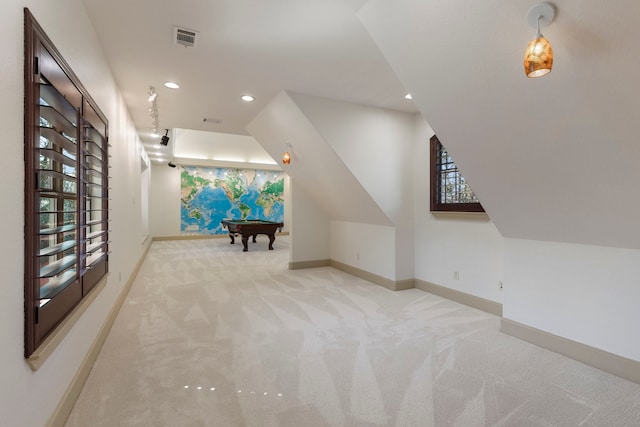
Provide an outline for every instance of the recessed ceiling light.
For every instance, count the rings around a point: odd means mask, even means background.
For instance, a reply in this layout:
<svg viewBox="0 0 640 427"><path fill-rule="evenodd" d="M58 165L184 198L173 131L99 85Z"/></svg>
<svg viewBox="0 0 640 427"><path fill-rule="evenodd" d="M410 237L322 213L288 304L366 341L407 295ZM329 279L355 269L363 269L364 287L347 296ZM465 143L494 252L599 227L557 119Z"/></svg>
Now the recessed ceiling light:
<svg viewBox="0 0 640 427"><path fill-rule="evenodd" d="M413 99L411 94L410 93L405 95L405 99L410 100L412 100Z"/></svg>
<svg viewBox="0 0 640 427"><path fill-rule="evenodd" d="M169 81L164 83L164 86L171 89L178 89L180 87L177 83Z"/></svg>
<svg viewBox="0 0 640 427"><path fill-rule="evenodd" d="M160 136L160 135L156 133L152 133L149 135L153 138L159 138Z"/></svg>
<svg viewBox="0 0 640 427"><path fill-rule="evenodd" d="M250 95L243 95L242 94L241 99L246 102L250 102L254 101L254 97Z"/></svg>

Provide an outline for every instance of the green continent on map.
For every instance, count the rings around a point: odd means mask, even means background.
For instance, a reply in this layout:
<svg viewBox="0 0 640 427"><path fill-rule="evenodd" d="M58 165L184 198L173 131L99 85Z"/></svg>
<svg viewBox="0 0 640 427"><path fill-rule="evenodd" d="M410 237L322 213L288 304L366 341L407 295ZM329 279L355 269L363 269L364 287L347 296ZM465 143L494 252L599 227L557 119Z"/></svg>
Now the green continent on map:
<svg viewBox="0 0 640 427"><path fill-rule="evenodd" d="M199 209L195 209L189 212L189 217L194 218L199 220L202 218L202 214Z"/></svg>
<svg viewBox="0 0 640 427"><path fill-rule="evenodd" d="M240 205L239 203L238 209L241 211L242 217L241 219L244 220L248 217L251 212L251 207L243 203L241 203Z"/></svg>
<svg viewBox="0 0 640 427"><path fill-rule="evenodd" d="M181 175L181 199L183 203L189 204L204 187L208 186L212 182L208 180L195 175L190 174L187 170L182 170Z"/></svg>
<svg viewBox="0 0 640 427"><path fill-rule="evenodd" d="M266 216L270 215L271 210L275 203L281 202L283 201L284 183L284 179L281 179L273 183L268 181L264 184L260 192L259 198L256 200L256 204L262 207Z"/></svg>
<svg viewBox="0 0 640 427"><path fill-rule="evenodd" d="M239 170L229 170L225 178L221 179L219 178L215 179L214 186L222 188L229 199L232 202L238 199L246 192L244 180L243 180Z"/></svg>

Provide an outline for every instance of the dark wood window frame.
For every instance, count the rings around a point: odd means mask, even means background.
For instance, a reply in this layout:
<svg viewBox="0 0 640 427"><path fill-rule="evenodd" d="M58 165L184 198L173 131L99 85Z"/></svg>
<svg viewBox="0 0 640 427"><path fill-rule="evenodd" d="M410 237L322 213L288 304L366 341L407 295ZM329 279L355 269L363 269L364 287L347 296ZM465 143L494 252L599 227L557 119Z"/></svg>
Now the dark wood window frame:
<svg viewBox="0 0 640 427"><path fill-rule="evenodd" d="M453 175L463 182L465 181L459 170L455 165L435 134L430 140L430 210L433 212L486 212L479 202L469 202L459 201L454 189L449 197L443 194L443 190L446 184L443 181L445 173ZM468 185L463 186L470 190ZM477 200L474 194L473 198Z"/></svg>
<svg viewBox="0 0 640 427"><path fill-rule="evenodd" d="M73 310L108 273L109 252L108 147L108 121L77 77L27 8L25 8L24 114L25 204L25 357L29 357L66 316Z"/></svg>

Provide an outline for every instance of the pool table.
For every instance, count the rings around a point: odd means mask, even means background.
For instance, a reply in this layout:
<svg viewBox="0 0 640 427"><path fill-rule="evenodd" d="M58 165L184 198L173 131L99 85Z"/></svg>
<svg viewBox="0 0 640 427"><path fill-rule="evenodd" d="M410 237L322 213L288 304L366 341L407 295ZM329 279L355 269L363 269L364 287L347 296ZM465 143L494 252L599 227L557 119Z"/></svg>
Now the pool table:
<svg viewBox="0 0 640 427"><path fill-rule="evenodd" d="M265 220L238 220L226 219L221 221L223 227L228 229L231 241L231 245L235 243L235 236L239 234L241 236L243 247L243 252L248 251L248 240L251 235L253 238L253 242L256 243L256 235L261 234L267 235L269 238L269 250L273 250L273 243L275 240L275 234L276 230L282 231L283 223L267 221Z"/></svg>

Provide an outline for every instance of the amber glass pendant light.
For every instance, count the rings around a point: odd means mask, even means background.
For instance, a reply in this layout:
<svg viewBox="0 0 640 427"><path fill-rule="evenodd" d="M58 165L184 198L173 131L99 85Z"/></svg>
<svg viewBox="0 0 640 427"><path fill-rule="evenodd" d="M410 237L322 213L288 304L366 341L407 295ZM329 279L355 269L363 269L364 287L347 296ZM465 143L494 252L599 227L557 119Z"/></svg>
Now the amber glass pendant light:
<svg viewBox="0 0 640 427"><path fill-rule="evenodd" d="M290 164L291 160L291 153L290 155L291 148L291 144L287 143L286 145L285 143L285 151L282 156L282 163L287 165Z"/></svg>
<svg viewBox="0 0 640 427"><path fill-rule="evenodd" d="M282 159L282 163L285 164L290 164L291 158L290 153L287 151L286 150L283 154Z"/></svg>
<svg viewBox="0 0 640 427"><path fill-rule="evenodd" d="M529 42L524 55L524 70L527 77L532 78L540 77L546 75L551 72L553 64L553 51L550 43L540 32L541 23L547 25L551 23L555 14L555 7L550 3L545 2L532 7L529 11L527 19L530 25L535 26L537 32L533 40Z"/></svg>

